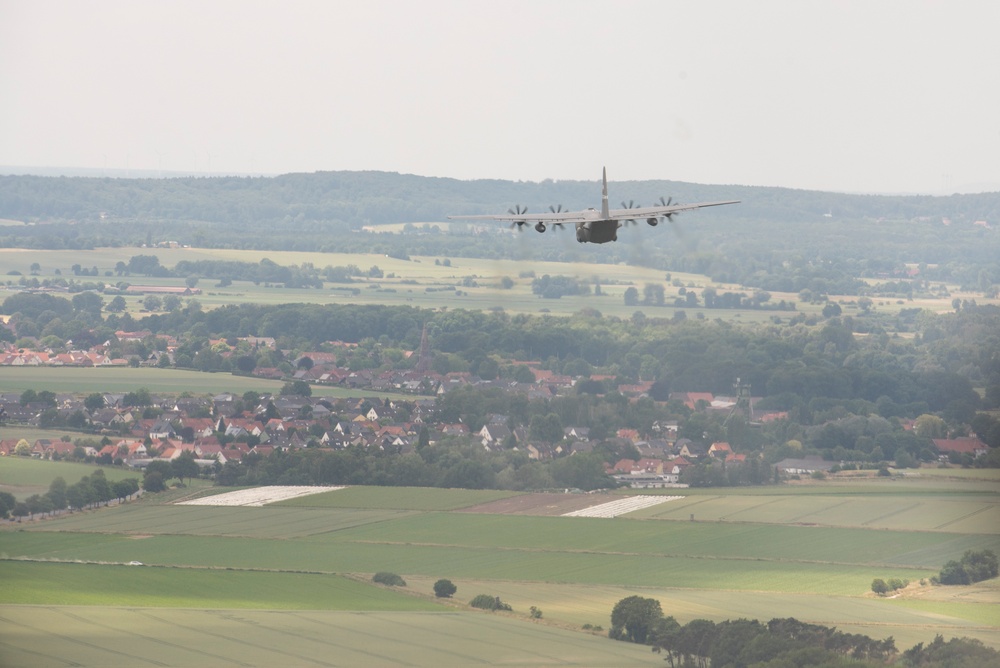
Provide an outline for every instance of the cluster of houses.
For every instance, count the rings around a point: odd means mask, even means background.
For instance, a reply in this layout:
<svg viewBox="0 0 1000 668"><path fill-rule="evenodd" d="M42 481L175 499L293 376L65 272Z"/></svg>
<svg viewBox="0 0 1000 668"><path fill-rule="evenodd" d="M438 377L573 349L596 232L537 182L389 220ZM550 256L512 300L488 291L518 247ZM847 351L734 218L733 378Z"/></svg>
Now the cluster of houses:
<svg viewBox="0 0 1000 668"><path fill-rule="evenodd" d="M707 457L714 461L719 461L729 464L746 462L746 454L735 453L728 442L716 442L707 447L699 446L688 439L674 439L663 442L662 456L644 456L638 460L622 459L606 468L606 472L621 484L637 488L686 487L680 480L682 473L687 469ZM676 436L676 423L667 423L666 427ZM657 449L643 448L653 455L657 454Z"/></svg>
<svg viewBox="0 0 1000 668"><path fill-rule="evenodd" d="M50 349L35 350L29 349L19 349L8 343L0 343L0 366L33 367L122 367L130 365L130 360L123 357L115 357L111 352L117 348L110 340L85 350L69 350L61 353ZM152 334L148 331L133 332L119 331L115 334L118 343L139 342ZM141 361L142 365L151 366L157 364L164 352L154 350L147 359ZM169 348L175 348L177 343L174 337L162 336ZM67 346L72 348L72 341L68 341Z"/></svg>
<svg viewBox="0 0 1000 668"><path fill-rule="evenodd" d="M79 395L57 394L55 410L64 418L76 417L77 424L103 437L101 447L84 447L83 456L143 468L153 457L170 460L190 451L205 468L241 460L249 455L266 456L276 449L361 447L395 453L412 452L424 432L431 443L447 437L463 437L491 451L512 448L525 451L531 459L544 460L590 451L597 445L585 427L566 427L563 440L554 444L531 439L523 426L514 425L506 415L490 415L482 428L472 433L466 424L441 422L434 397L465 386L496 387L534 399L547 399L569 391L581 380L610 382L610 377L577 378L559 375L526 361L534 382L516 382L510 379L484 380L470 373L439 374L418 363L416 370L352 370L337 366L338 353L312 352L298 356L292 376L278 369L254 369L254 375L369 391L414 394L411 401L364 398L340 400L294 395L262 395L257 405L245 405L240 396L226 393L211 397L152 398L152 407L125 406L125 394L103 394L103 406L87 408ZM678 437L678 424L658 421L647 434L624 428L614 435L618 443L636 448L639 459L623 459L606 470L620 482L635 487L677 486L684 470L702 460L742 464L746 458L724 442L703 446ZM753 412L754 398L722 397L700 392L677 392L669 397L693 410L728 414L736 410L749 410L751 421L764 422L788 417L784 412ZM31 365L104 366L128 362L110 359L96 351L61 353L11 350L0 351L0 364ZM38 403L21 404L21 395L0 394L0 422L38 426L41 414L52 406ZM32 457L56 459L82 456L73 443L40 439L29 445ZM984 455L988 447L975 437L934 440L939 452ZM828 470L834 463L815 458L778 463L788 474ZM618 391L631 400L648 395L652 382L616 386ZM150 332L116 332L120 342L144 340ZM13 454L20 439L0 440L0 455ZM252 346L274 348L274 339L250 337L245 340Z"/></svg>
<svg viewBox="0 0 1000 668"><path fill-rule="evenodd" d="M245 405L240 396L228 393L213 396L164 398L153 396L151 408L124 406L125 394L106 393L101 408L88 409L82 397L71 394L56 394L56 410L63 415L83 413L90 428L102 438L103 445L78 446L70 441L39 439L29 444L31 457L50 459L85 457L142 468L154 458L171 460L188 451L205 467L239 461L251 454L266 456L276 449L360 447L401 454L414 451L423 431L431 444L447 437L461 437L488 450L515 448L525 451L531 459L543 460L590 451L597 445L585 427L565 427L563 440L554 444L532 440L523 426L513 426L506 415L490 415L481 429L473 431L464 423L446 423L438 418L437 400L425 397L407 401L368 398L332 399L294 395L262 395L256 405ZM705 449L684 438L678 439L676 422L656 422L650 434L640 434L634 429L620 429L614 438L621 444L634 446L641 455L638 461L623 460L608 468L608 473L635 486L662 486L677 483L682 470L705 456L729 462L742 460L744 455L734 453L727 443L715 443ZM37 421L37 414L48 406L21 404L19 394L0 394L0 413L6 421L30 424ZM0 455L14 454L20 439L0 439ZM460 373L459 380L476 382Z"/></svg>

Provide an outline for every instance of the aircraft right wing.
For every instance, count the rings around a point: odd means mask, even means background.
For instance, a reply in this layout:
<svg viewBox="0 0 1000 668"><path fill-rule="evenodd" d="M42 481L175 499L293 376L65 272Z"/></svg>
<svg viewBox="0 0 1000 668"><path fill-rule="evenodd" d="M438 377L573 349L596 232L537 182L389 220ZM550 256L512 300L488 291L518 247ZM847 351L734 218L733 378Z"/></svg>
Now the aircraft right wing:
<svg viewBox="0 0 1000 668"><path fill-rule="evenodd" d="M610 209L609 214L609 219L618 220L632 220L651 219L665 217L669 218L677 213L702 208L739 203L738 200L684 204L667 204L660 206L639 207L619 209Z"/></svg>

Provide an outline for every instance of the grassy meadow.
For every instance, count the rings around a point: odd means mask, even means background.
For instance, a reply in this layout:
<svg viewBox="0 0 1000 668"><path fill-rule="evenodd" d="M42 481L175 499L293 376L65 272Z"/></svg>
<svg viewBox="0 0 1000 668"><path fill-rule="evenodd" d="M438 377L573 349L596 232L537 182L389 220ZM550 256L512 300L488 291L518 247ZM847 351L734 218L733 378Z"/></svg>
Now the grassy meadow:
<svg viewBox="0 0 1000 668"><path fill-rule="evenodd" d="M213 665L210 657L192 658L199 652L214 652L214 628L232 630L232 620L253 620L264 638L304 619L296 643L346 643L340 631L360 617L369 633L390 639L379 651L402 652L396 638L411 638L410 665L462 665L473 654L535 665L659 665L657 657L582 631L583 624L609 626L610 610L619 599L635 594L653 597L677 620L794 617L880 638L892 635L901 649L942 636L970 636L1000 648L1000 585L992 581L968 587L935 587L926 583L944 563L970 549L1000 549L996 518L1000 486L992 480L933 479L852 481L846 486L792 485L721 494L706 490L613 520L468 512L479 505L511 495L506 492L404 488L352 487L257 508L178 506L155 495L124 505L31 522L0 532L0 576L10 585L0 590L0 617L13 622L12 641L0 649L0 660L28 666L43 620L67 619L59 644L40 650L54 663L99 620L139 648L174 638L142 625L155 618L187 639L169 664ZM478 593L498 595L515 609L503 615L477 613L465 606ZM892 598L877 598L868 591L875 577L908 579L911 585ZM387 589L369 584L371 574L382 569L401 574L409 586ZM438 601L432 597L433 583L444 576L459 586L454 601ZM571 662L557 649L566 638L578 638L581 653ZM439 654L463 635L460 654ZM543 610L543 620L528 620L531 605ZM240 663L265 666L267 653ZM320 617L337 630L323 635ZM87 622L76 630L75 617Z"/></svg>

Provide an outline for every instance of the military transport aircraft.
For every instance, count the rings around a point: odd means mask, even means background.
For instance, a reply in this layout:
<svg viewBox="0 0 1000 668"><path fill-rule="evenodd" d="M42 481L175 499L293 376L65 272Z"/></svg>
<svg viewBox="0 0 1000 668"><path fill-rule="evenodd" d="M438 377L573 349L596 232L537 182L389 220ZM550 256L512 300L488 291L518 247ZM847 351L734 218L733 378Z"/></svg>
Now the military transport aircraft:
<svg viewBox="0 0 1000 668"><path fill-rule="evenodd" d="M508 215L480 215L448 216L449 219L485 219L506 222L522 231L524 224L533 222L535 230L541 233L546 231L548 224L560 229L565 224L575 224L578 242L599 244L617 240L618 229L625 224L644 219L651 226L657 225L661 218L671 220L679 212L714 206L738 203L738 200L687 204L673 204L671 199L660 198L660 205L645 207L622 203L623 209L609 209L606 168L603 169L602 205L599 211L593 208L581 211L562 211L560 207L550 207L551 213L530 214L519 206L514 210L508 210Z"/></svg>

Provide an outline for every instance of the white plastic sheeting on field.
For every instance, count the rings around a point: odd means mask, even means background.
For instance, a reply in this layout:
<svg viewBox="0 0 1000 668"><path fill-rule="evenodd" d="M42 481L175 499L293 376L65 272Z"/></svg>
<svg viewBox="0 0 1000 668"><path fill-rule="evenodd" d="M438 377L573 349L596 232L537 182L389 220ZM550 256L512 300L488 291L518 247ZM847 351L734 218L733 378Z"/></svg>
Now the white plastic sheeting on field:
<svg viewBox="0 0 1000 668"><path fill-rule="evenodd" d="M661 504L670 501L685 498L681 496L660 496L646 495L621 498L616 500L563 514L564 517L612 518L627 513Z"/></svg>
<svg viewBox="0 0 1000 668"><path fill-rule="evenodd" d="M342 486L266 486L257 488L240 490L216 495L212 495L192 500L181 502L177 505L226 506L261 506L271 503L288 499L342 489Z"/></svg>

